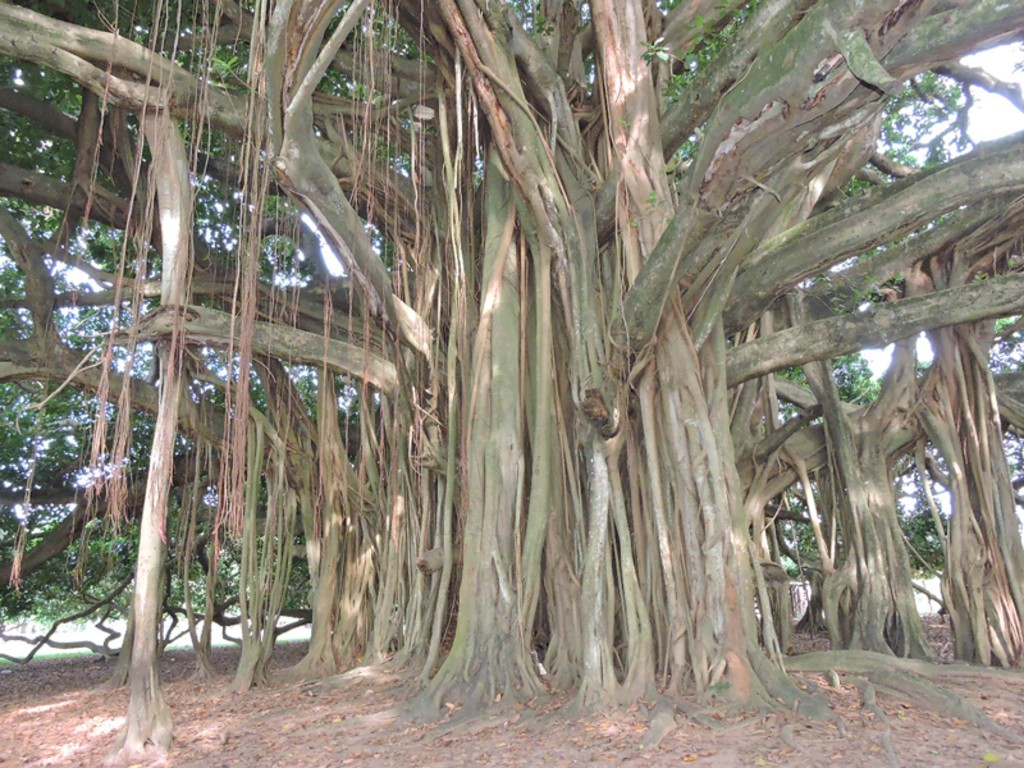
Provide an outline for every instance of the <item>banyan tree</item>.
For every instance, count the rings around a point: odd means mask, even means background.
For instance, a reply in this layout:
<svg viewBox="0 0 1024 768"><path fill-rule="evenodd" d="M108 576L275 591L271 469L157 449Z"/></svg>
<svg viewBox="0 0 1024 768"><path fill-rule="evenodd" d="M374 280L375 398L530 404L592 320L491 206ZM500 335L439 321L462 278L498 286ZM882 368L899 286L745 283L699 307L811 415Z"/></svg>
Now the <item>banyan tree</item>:
<svg viewBox="0 0 1024 768"><path fill-rule="evenodd" d="M1024 404L1013 363L1024 299L1024 136L972 146L964 132L972 94L984 88L1023 108L1020 88L960 62L968 53L1024 40L1024 4L1002 0L530 0L224 0L145 5L0 2L2 258L0 372L7 402L31 416L20 482L4 482L23 510L46 504L46 481L69 489L56 525L22 528L3 552L5 582L28 584L34 570L96 528L138 530L130 628L118 672L132 692L121 757L168 749L172 723L157 677L158 637L169 580L180 580L201 670L214 620L235 616L243 643L235 690L265 683L277 626L300 603L312 627L306 658L281 674L295 680L325 677L356 664L389 661L419 672L422 710L530 699L549 688L572 692L579 707L631 702L655 692L823 712L783 671L791 623L775 588L794 548L780 521L800 519L831 647L926 659L932 654L913 600L913 563L901 530L903 483L927 488L944 554L942 592L961 659L1015 667L1024 655L1024 572L1013 465L1005 448L1024 425ZM871 399L850 401L837 373L847 355L892 343L894 361ZM75 474L50 460L72 397L77 405ZM916 149L908 127L930 106L948 123L944 139ZM915 341L924 332L934 361L917 361Z"/></svg>

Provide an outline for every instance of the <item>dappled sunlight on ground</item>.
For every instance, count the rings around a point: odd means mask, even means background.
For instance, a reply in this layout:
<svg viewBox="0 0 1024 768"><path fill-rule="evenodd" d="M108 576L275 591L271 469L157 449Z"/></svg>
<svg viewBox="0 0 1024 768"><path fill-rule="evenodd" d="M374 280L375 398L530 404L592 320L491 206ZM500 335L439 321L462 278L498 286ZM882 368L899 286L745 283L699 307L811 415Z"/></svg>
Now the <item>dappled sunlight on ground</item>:
<svg viewBox="0 0 1024 768"><path fill-rule="evenodd" d="M125 717L100 717L88 719L74 729L74 732L80 734L84 737L89 738L93 738L118 733L125 723Z"/></svg>
<svg viewBox="0 0 1024 768"><path fill-rule="evenodd" d="M671 766L882 766L890 744L903 766L1024 765L1024 748L893 694L877 693L887 725L865 709L855 676L831 677L812 673L795 677L801 685L820 690L843 720L845 730L790 714L738 711L680 700L674 713L653 700L572 720L564 717L555 696L474 716L460 710L458 717L424 724L410 720L405 705L419 690L414 674L384 666L360 668L319 683L303 683L260 689L241 695L227 693L238 651L228 648L214 653L220 679L198 682L191 678L195 667L190 655L177 652L166 657L161 672L174 724L174 743L165 764L181 768L284 766L291 768L356 765L389 768L492 765L555 768L586 765ZM0 678L0 766L98 766L123 728L128 692L100 690L114 666L87 661L51 660L16 669ZM982 676L960 677L948 684L1000 724L1024 734L1024 674L993 681ZM285 646L274 657L278 670L301 659L303 646ZM806 649L827 648L827 639L800 637L797 646ZM934 642L942 642L943 623L928 626Z"/></svg>
<svg viewBox="0 0 1024 768"><path fill-rule="evenodd" d="M49 703L37 706L25 707L16 710L14 714L17 716L28 716L50 712L64 707L73 706L77 703L75 699L65 699L65 700Z"/></svg>

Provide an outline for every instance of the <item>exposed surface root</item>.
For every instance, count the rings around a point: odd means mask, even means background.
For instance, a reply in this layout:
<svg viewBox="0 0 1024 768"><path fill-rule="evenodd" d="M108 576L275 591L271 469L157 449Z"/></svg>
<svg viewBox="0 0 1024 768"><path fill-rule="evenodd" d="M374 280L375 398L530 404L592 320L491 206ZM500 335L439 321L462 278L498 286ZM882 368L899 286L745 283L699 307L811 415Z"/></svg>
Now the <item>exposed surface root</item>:
<svg viewBox="0 0 1024 768"><path fill-rule="evenodd" d="M644 750L652 750L662 743L666 736L678 727L675 718L675 708L662 701L655 709L642 745Z"/></svg>
<svg viewBox="0 0 1024 768"><path fill-rule="evenodd" d="M793 732L794 728L793 724L786 724L780 729L779 736L780 740L788 747L792 750L808 758L813 759L813 756L796 741Z"/></svg>
<svg viewBox="0 0 1024 768"><path fill-rule="evenodd" d="M828 701L823 695L802 690L795 684L791 677L770 662L762 654L751 654L751 663L767 694L773 699L765 703L770 707L776 708L780 702L789 712L797 712L801 715L840 726L842 720L831 708Z"/></svg>
<svg viewBox="0 0 1024 768"><path fill-rule="evenodd" d="M862 705L864 709L872 713L880 723L888 725L888 717L877 703L876 695L874 686L869 682L865 680L861 686Z"/></svg>
<svg viewBox="0 0 1024 768"><path fill-rule="evenodd" d="M447 740L454 736L465 738L486 733L495 729L506 729L518 724L526 722L533 718L533 713L520 707L510 707L501 707L497 710L491 709L481 713L474 713L467 710L462 710L453 714L451 719L435 727L426 743L432 743Z"/></svg>
<svg viewBox="0 0 1024 768"><path fill-rule="evenodd" d="M872 671L910 672L924 677L941 679L959 676L1019 681L1021 675L1020 671L979 666L962 663L945 664L898 657L867 651L842 650L838 651L817 651L787 658L785 667L792 671L808 671L827 672L831 670L862 674Z"/></svg>
<svg viewBox="0 0 1024 768"><path fill-rule="evenodd" d="M409 699L403 710L410 722L419 724L440 723L467 723L494 719L496 723L509 718L533 706L547 697L547 692L539 686L516 686L507 681L503 684L485 680L482 676L471 682L461 681L460 675L442 672L443 678L436 678L419 694Z"/></svg>
<svg viewBox="0 0 1024 768"><path fill-rule="evenodd" d="M1001 726L960 696L925 679L908 673L876 672L867 675L875 685L906 696L920 705L933 711L962 719L982 729L1015 743L1024 743L1024 739L1021 735Z"/></svg>
<svg viewBox="0 0 1024 768"><path fill-rule="evenodd" d="M879 740L880 745L886 757L886 765L890 766L893 768L898 768L901 764L892 743L892 733L891 729L887 729L881 733Z"/></svg>
<svg viewBox="0 0 1024 768"><path fill-rule="evenodd" d="M885 753L887 765L896 767L900 764L892 742L892 730L889 724L889 719L885 712L878 704L874 684L864 679L860 687L863 708L872 714L884 728L879 738L880 744Z"/></svg>
<svg viewBox="0 0 1024 768"><path fill-rule="evenodd" d="M737 705L721 708L698 707L684 701L677 701L675 705L677 710L688 719L716 733L725 733L746 728L753 724L762 722L770 715L770 710L766 708L758 708L751 713L750 707L742 708Z"/></svg>
<svg viewBox="0 0 1024 768"><path fill-rule="evenodd" d="M809 654L791 659L789 664L790 670L855 673L865 678L874 686L908 698L916 704L939 714L958 718L1014 743L1024 743L1024 737L998 724L961 696L932 682L929 678L936 679L970 676L987 678L991 677L1020 680L1019 673L965 665L944 665L899 658L863 651L832 651ZM865 707L876 714L880 711L874 698L874 691L864 688Z"/></svg>

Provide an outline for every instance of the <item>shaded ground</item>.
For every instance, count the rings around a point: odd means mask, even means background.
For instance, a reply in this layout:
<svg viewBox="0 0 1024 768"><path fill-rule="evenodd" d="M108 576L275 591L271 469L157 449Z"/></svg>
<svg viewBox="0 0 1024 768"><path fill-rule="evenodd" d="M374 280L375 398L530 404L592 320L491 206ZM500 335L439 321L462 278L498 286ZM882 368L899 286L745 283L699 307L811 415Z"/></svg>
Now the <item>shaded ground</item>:
<svg viewBox="0 0 1024 768"><path fill-rule="evenodd" d="M458 723L413 724L396 709L415 692L414 676L380 667L360 669L324 684L269 688L239 696L225 693L238 653L228 648L216 653L217 668L225 676L207 684L192 681L193 663L188 652L168 653L161 672L174 719L175 741L167 764L175 767L322 766L539 766L609 765L820 766L982 766L990 764L1024 766L1024 745L990 734L964 722L920 708L900 696L878 691L878 703L888 723L863 706L861 694L851 678L839 676L837 689L827 675L798 675L800 682L820 686L844 721L844 734L834 725L811 722L794 715L740 715L713 708L662 713L652 702L628 710L571 720L557 709L557 697ZM25 667L0 667L0 766L99 766L123 722L128 692L99 690L113 665L84 659L36 661ZM995 680L981 672L976 676L959 676L947 684L1005 727L1024 735L1024 672ZM290 645L277 654L277 666L286 666L301 657L302 646ZM800 638L800 648L828 647L822 639ZM937 643L944 642L941 624L931 628Z"/></svg>

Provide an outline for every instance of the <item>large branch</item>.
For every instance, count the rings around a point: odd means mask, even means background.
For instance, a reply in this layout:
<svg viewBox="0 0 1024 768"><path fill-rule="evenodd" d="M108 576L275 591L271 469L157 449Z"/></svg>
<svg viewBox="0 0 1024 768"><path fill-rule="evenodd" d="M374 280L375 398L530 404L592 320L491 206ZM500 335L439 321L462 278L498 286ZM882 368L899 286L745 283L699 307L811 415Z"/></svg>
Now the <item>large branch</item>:
<svg viewBox="0 0 1024 768"><path fill-rule="evenodd" d="M962 245L973 233L995 221L1009 231L1012 224L1007 215L1019 215L1022 202L1000 197L993 198L952 213L942 220L888 248L877 250L844 269L828 275L828 279L819 281L808 292L833 309L825 315L808 306L815 320L850 310L862 302L866 293L910 270L912 266Z"/></svg>
<svg viewBox="0 0 1024 768"><path fill-rule="evenodd" d="M246 135L246 94L217 87L162 56L122 36L63 22L21 7L0 3L0 53L63 73L102 98L105 106L137 112L163 105L177 119L200 119L238 139ZM424 324L409 307L386 298L389 321L399 329L405 339L426 353L430 340ZM346 227L339 227L332 209L351 207L340 190L325 202L310 196L311 189L338 186L338 179L319 178L296 193L301 203L313 203L313 213L325 208L330 226L322 227L329 238L334 229L346 233ZM370 185L377 196L386 188L391 203L398 189L407 210L412 210L406 179L393 171L384 177L384 183ZM338 151L328 147L330 141L313 137L310 123L310 143L301 150L312 153L324 167L321 152L328 157L339 157ZM364 243L334 242L343 255L353 249L357 258L375 255L364 232ZM5 100L52 122L53 116L7 92ZM365 190L355 185L365 178L359 173L350 173L342 181L348 191L362 194ZM313 100L334 103L328 96L323 98L307 89L302 98L312 111ZM52 195L32 201L63 209L66 199L58 200ZM391 280L383 266L372 272L372 278L381 283ZM12 189L2 190L19 196L21 179L11 178ZM345 222L362 224L354 212ZM338 169L318 168L322 175L330 175ZM399 235L406 234L398 225Z"/></svg>
<svg viewBox="0 0 1024 768"><path fill-rule="evenodd" d="M1024 35L1024 3L1001 0L955 0L951 2L933 4L935 12L911 28L900 40L900 44L890 51L881 62L890 73L899 78L905 78L919 72L951 63L972 52L1021 39Z"/></svg>
<svg viewBox="0 0 1024 768"><path fill-rule="evenodd" d="M208 86L188 71L141 45L121 36L60 21L18 6L0 3L0 53L62 72L91 90L112 105L131 110L143 110L168 101L173 116L183 118L193 118L200 102L204 104L203 115L211 124L238 137L245 131L245 97Z"/></svg>
<svg viewBox="0 0 1024 768"><path fill-rule="evenodd" d="M808 0L768 0L761 5L747 24L742 25L726 43L710 65L701 69L678 102L668 107L662 119L663 141L666 157L673 155L684 141L706 121L723 95L747 73L754 61L786 35L800 20L812 2ZM679 47L671 30L672 23L666 29L665 39L673 54L680 56L686 52ZM686 4L680 4L673 15L676 27L680 18L679 11Z"/></svg>
<svg viewBox="0 0 1024 768"><path fill-rule="evenodd" d="M883 104L881 92L892 92L899 84L882 69L877 59L890 51L920 11L915 7L895 12L889 0L854 3L843 0L823 0L794 15L794 5L769 5L760 18L767 23L769 45L763 48L756 37L749 37L747 46L730 51L722 67L738 62L750 62L736 81L723 76L705 96L714 107L702 104L695 108L703 122L701 147L688 169L681 201L675 216L626 297L623 322L632 349L653 337L665 299L686 275L699 282L698 290L687 299L687 309L704 303L703 312L717 314L736 270L757 243L811 206L832 175L845 173L849 157L840 162L840 153L857 154L857 140L868 134ZM682 116L675 129L677 139L696 129L696 119ZM840 16L859 32L840 36L833 22ZM773 211L771 202L758 204L767 194L784 210ZM878 30L865 37L867 29Z"/></svg>
<svg viewBox="0 0 1024 768"><path fill-rule="evenodd" d="M728 353L727 374L730 387L754 377L812 361L830 359L869 347L879 347L932 329L1024 312L1024 274L989 279L963 286L886 304L872 305L872 310L804 324L735 348Z"/></svg>
<svg viewBox="0 0 1024 768"><path fill-rule="evenodd" d="M52 106L32 98L11 88L0 88L0 109L5 109L23 115L52 133L65 139L74 140L76 135L76 119L66 114Z"/></svg>
<svg viewBox="0 0 1024 768"><path fill-rule="evenodd" d="M718 62L698 77L700 100L684 103L664 117L667 150L703 124L703 144L689 171L688 190L701 204L727 216L756 200L758 189L785 202L794 190L777 186L782 168L808 169L803 180L797 171L789 181L794 188L808 185L816 162L824 174L843 146L834 139L870 125L882 105L879 93L895 91L900 81L937 63L923 56L903 56L904 38L913 34L932 7L881 2L854 4L821 1L804 10L795 3L768 3L754 20L765 22L769 47L760 47L758 35L745 38L742 30ZM970 173L924 182L932 197L891 199L885 191L858 204L866 208L885 202L858 220L859 228L842 219L858 205L846 206L831 219L849 240L845 254L815 233L805 241L816 255L803 264L781 248L769 260L763 247L740 271L728 311L730 328L741 327L755 319L772 301L801 280L862 251L917 229L941 213L1016 185L1021 168L1005 168L996 160L979 173L980 185ZM687 199L659 247L652 253L626 301L624 323L633 348L652 337L667 288L674 291L676 282L694 271L683 266L684 259L705 272L715 266L694 253L700 245L680 235L692 229L693 203ZM978 3L954 0L942 6L963 22L965 31L932 29L945 41L944 59L1006 36L1006 24L1018 24L1024 15L1017 4L988 0ZM833 21L854 14L861 29L878 30L871 35L837 35ZM724 247L720 233L730 231L727 220L707 236ZM725 260L714 248L704 247L704 259ZM762 237L767 228L752 227L744 234L751 239ZM732 263L722 279L731 278ZM888 217L889 227L876 225Z"/></svg>
<svg viewBox="0 0 1024 768"><path fill-rule="evenodd" d="M325 46L319 45L337 6L329 2L307 16L292 12L292 3L284 3L273 14L269 27L270 45L265 64L270 120L270 137L274 168L279 185L289 192L316 221L321 232L349 268L349 272L363 290L369 310L395 330L402 340L428 358L432 352L430 330L419 315L393 293L390 273L374 248L362 221L342 190L337 178L317 148L313 114L313 95L316 87L338 49L354 28L368 4L361 1L352 3ZM286 49L294 53L285 57Z"/></svg>
<svg viewBox="0 0 1024 768"><path fill-rule="evenodd" d="M0 341L0 381L35 382L46 382L57 387L71 386L95 394L103 388L108 392L108 402L117 402L125 385L131 388L130 399L132 406L154 415L158 407L157 388L147 382L110 371L104 384L103 373L98 366L89 363L89 357L62 344L56 347L41 343L36 338L11 341ZM189 398L183 402L180 417L180 428L187 433L195 435L214 445L219 444L224 434L224 416L222 412L199 407Z"/></svg>
<svg viewBox="0 0 1024 768"><path fill-rule="evenodd" d="M1019 83L1002 81L982 69L956 63L937 68L937 73L954 79L966 85L979 87L991 93L1004 97L1020 111L1024 113L1024 93Z"/></svg>
<svg viewBox="0 0 1024 768"><path fill-rule="evenodd" d="M326 339L322 335L257 320L253 333L252 346L254 353L269 355L285 362L325 365L333 370L355 378L361 378L386 394L394 394L399 386L396 366L377 352L342 341ZM138 331L138 340L156 340L177 331L182 333L189 342L224 347L228 346L237 333L231 314L208 308L195 306L184 306L159 310L142 319Z"/></svg>
<svg viewBox="0 0 1024 768"><path fill-rule="evenodd" d="M76 187L72 184L58 180L44 174L4 163L0 163L0 196L17 198L33 204L64 210L69 204L72 194L76 192ZM92 190L93 196L91 215L94 220L122 229L127 225L129 207L127 202L96 184ZM84 208L85 202L84 192L82 198L76 207Z"/></svg>
<svg viewBox="0 0 1024 768"><path fill-rule="evenodd" d="M1002 373L995 376L1000 416L1005 425L1011 425L1020 433L1024 433L1024 373L1016 372Z"/></svg>
<svg viewBox="0 0 1024 768"><path fill-rule="evenodd" d="M70 498L56 502L48 497L55 494L32 494L31 500L34 505L53 503L75 504L74 508L56 525L35 541L31 548L27 548L19 565L19 578L26 578L69 547L81 533L86 523L96 518L102 518L108 510L108 505L102 502L90 505L83 489L78 489ZM144 476L131 483L124 511L127 520L136 520L139 514L144 495L145 481ZM179 485L195 480L195 456L184 455L177 458L174 465L174 484ZM13 576L14 560L0 561L0 589L5 588ZM17 503L24 503L23 491Z"/></svg>
<svg viewBox="0 0 1024 768"><path fill-rule="evenodd" d="M728 328L741 328L752 322L777 298L808 277L820 274L842 261L899 238L960 207L998 195L1024 189L1024 137L1023 133L981 146L975 151L948 164L871 192L827 211L772 239L752 254L737 277L726 316Z"/></svg>

